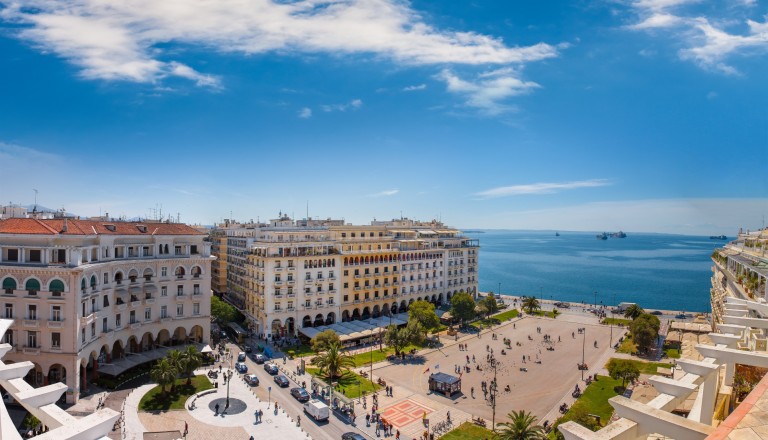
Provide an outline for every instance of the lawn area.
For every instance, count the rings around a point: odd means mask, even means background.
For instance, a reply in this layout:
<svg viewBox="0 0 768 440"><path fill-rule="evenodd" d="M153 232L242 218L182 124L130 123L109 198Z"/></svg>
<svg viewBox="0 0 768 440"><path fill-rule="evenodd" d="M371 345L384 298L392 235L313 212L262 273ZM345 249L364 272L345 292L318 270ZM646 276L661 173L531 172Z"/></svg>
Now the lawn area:
<svg viewBox="0 0 768 440"><path fill-rule="evenodd" d="M530 314L530 315L535 316L539 316L551 318L557 318L555 317L561 313L558 312L556 316L553 312L554 311L549 311L537 310Z"/></svg>
<svg viewBox="0 0 768 440"><path fill-rule="evenodd" d="M350 398L355 398L359 396L361 392L364 394L369 394L378 390L382 387L361 376L351 371L346 371L342 377L336 380L338 384L338 390L340 391L346 396ZM320 372L318 368L307 368L306 371L313 376L319 376ZM320 377L327 382L327 380L321 376ZM361 383L358 385L358 381Z"/></svg>
<svg viewBox="0 0 768 440"><path fill-rule="evenodd" d="M649 362L638 360L628 360L635 364L638 368L641 374L657 374L657 367L670 368L673 364L661 362Z"/></svg>
<svg viewBox="0 0 768 440"><path fill-rule="evenodd" d="M679 359L680 357L680 353L678 349L669 348L664 350L665 354L668 358Z"/></svg>
<svg viewBox="0 0 768 440"><path fill-rule="evenodd" d="M601 322L601 324L606 325L628 326L632 321L628 319L612 318L604 318Z"/></svg>
<svg viewBox="0 0 768 440"><path fill-rule="evenodd" d="M478 440L495 438L494 433L490 430L474 424L470 422L466 422L455 429L440 437L441 440Z"/></svg>
<svg viewBox="0 0 768 440"><path fill-rule="evenodd" d="M588 414L594 414L600 416L601 420L601 425L605 426L608 422L613 412L613 408L608 402L609 399L617 395L615 388L621 386L621 380L615 380L608 376L602 376L598 375L598 380L591 383L584 391L582 395L573 406L580 405L585 406ZM567 418L572 409L564 416Z"/></svg>
<svg viewBox="0 0 768 440"><path fill-rule="evenodd" d="M513 309L492 316L486 319L482 319L474 322L469 325L478 328L485 328L489 327L493 325L497 325L515 318L519 316L519 312L517 309Z"/></svg>
<svg viewBox="0 0 768 440"><path fill-rule="evenodd" d="M311 345L302 344L295 346L290 346L281 350L289 355L296 357L310 356L316 354L312 349Z"/></svg>
<svg viewBox="0 0 768 440"><path fill-rule="evenodd" d="M384 347L383 351L376 348L373 349L372 353L369 351L356 354L352 356L355 363L355 367L360 367L369 365L371 362L371 358L373 358L373 363L381 362L386 359L386 357L395 353L395 349L388 347ZM419 350L424 347L409 344L403 351L406 353L413 349Z"/></svg>
<svg viewBox="0 0 768 440"><path fill-rule="evenodd" d="M160 386L156 386L143 396L139 405L140 410L148 411L178 409L183 409L186 399L192 395L205 390L213 388L213 386L205 376L201 375L193 377L191 386L186 385L187 378L177 379L174 392L169 392L170 386L166 387L167 393L163 398Z"/></svg>

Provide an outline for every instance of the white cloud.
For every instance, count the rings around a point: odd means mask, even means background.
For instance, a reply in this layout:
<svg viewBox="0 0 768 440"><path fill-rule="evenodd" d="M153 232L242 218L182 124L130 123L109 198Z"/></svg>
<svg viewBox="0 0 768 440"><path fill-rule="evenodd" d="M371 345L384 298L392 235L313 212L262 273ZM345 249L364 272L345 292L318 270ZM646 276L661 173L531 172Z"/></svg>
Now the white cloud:
<svg viewBox="0 0 768 440"><path fill-rule="evenodd" d="M422 84L417 85L413 85L402 88L404 89L402 90L407 92L410 91L414 91L423 90L427 88L427 85L422 83Z"/></svg>
<svg viewBox="0 0 768 440"><path fill-rule="evenodd" d="M445 82L448 91L464 96L466 106L477 109L488 115L497 115L511 110L513 107L507 105L502 102L511 97L526 93L533 89L540 87L537 83L524 81L519 78L519 72L511 68L503 68L479 74L475 81L463 79L447 68L435 77Z"/></svg>
<svg viewBox="0 0 768 440"><path fill-rule="evenodd" d="M397 189L392 189L390 190L386 190L376 193L370 194L366 197L384 197L396 195L400 191Z"/></svg>
<svg viewBox="0 0 768 440"><path fill-rule="evenodd" d="M768 51L768 16L764 17L762 23L744 18L737 20L747 24L748 31L740 33L730 33L721 27L732 20L720 20L699 15L697 11L683 11L685 5L698 2L694 0L636 0L631 4L640 21L626 27L633 30L665 30L670 37L684 47L679 50L679 57L684 60L691 60L704 69L716 71L730 75L739 74L737 70L726 62L726 58L737 55L744 56ZM737 13L748 13L753 1L747 0L733 5ZM747 11L742 10L746 7Z"/></svg>
<svg viewBox="0 0 768 440"><path fill-rule="evenodd" d="M589 180L558 183L540 183L517 185L493 188L474 194L482 198L493 198L519 195L542 194L549 194L556 193L561 191L582 188L607 186L612 184L605 179L593 179Z"/></svg>
<svg viewBox="0 0 768 440"><path fill-rule="evenodd" d="M396 0L301 0L281 2L268 0L162 0L140 0L107 2L100 0L27 0L8 3L0 11L0 19L20 26L17 36L76 64L84 78L154 83L170 76L189 79L201 86L219 86L219 79L171 59L174 54L161 47L173 43L220 52L251 55L277 51L292 53L371 54L399 63L422 65L428 64L497 65L519 64L557 56L557 47L543 43L526 46L508 46L501 39L473 32L448 31L429 26L407 2Z"/></svg>
<svg viewBox="0 0 768 440"><path fill-rule="evenodd" d="M354 99L347 103L336 104L320 105L321 109L325 112L330 112L339 111L344 112L348 110L357 110L362 107L363 103L361 99Z"/></svg>
<svg viewBox="0 0 768 440"><path fill-rule="evenodd" d="M298 113L298 117L301 118L306 119L311 118L312 114L312 110L307 107L303 107Z"/></svg>

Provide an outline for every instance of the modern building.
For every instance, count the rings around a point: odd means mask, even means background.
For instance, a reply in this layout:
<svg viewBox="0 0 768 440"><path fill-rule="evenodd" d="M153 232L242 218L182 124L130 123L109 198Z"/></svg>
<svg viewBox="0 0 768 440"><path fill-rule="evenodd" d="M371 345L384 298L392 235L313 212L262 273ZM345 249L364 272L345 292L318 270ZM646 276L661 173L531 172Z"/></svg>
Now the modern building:
<svg viewBox="0 0 768 440"><path fill-rule="evenodd" d="M407 219L373 222L369 225L350 225L341 220L294 220L283 214L266 224L259 223L221 229L227 236L227 256L228 298L245 312L252 330L261 336L271 339L296 336L302 329L337 323L373 319L405 312L409 304L418 300L426 300L439 305L446 304L452 295L461 291L477 296L478 241L464 236L457 230L436 221L420 222Z"/></svg>
<svg viewBox="0 0 768 440"><path fill-rule="evenodd" d="M608 400L616 412L615 421L595 432L573 422L566 422L558 428L567 440L651 439L666 438L685 440L768 439L768 375L751 388L744 391L745 382L737 386L738 371L768 371L768 307L766 285L768 274L768 229L754 232L739 233L738 238L712 253L713 269L711 296L712 310L712 332L707 335L714 344L696 344L695 348L701 356L701 360L679 359L673 378L654 375L647 380L658 390L658 395L646 404L619 395ZM684 403L693 400L692 405L684 411L680 410Z"/></svg>
<svg viewBox="0 0 768 440"><path fill-rule="evenodd" d="M12 348L5 356L6 362L32 361L33 367L26 376L27 382L36 387L61 382L66 384L66 400L73 403L100 373L116 375L129 368L161 356L173 345L208 342L210 332L210 243L204 240L206 235L184 224L164 222L130 222L107 219L83 220L72 218L37 219L33 218L9 218L0 222L0 317L14 321L2 340Z"/></svg>

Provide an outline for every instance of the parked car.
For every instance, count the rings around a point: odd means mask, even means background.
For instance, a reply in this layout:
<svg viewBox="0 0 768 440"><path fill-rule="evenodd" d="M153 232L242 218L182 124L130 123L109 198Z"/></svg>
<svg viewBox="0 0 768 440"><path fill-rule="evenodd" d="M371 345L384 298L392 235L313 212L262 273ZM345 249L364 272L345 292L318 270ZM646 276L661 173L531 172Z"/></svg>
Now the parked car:
<svg viewBox="0 0 768 440"><path fill-rule="evenodd" d="M237 360L239 362L245 362L246 358L246 353L244 352L239 352Z"/></svg>
<svg viewBox="0 0 768 440"><path fill-rule="evenodd" d="M351 432L347 432L343 434L342 435L342 440L366 440L366 438L360 434L359 433Z"/></svg>
<svg viewBox="0 0 768 440"><path fill-rule="evenodd" d="M674 317L677 319L686 319L687 317L687 315L682 313L677 315Z"/></svg>
<svg viewBox="0 0 768 440"><path fill-rule="evenodd" d="M248 370L247 365L243 362L238 362L235 364L235 368L236 368L238 372L242 374L247 372Z"/></svg>
<svg viewBox="0 0 768 440"><path fill-rule="evenodd" d="M246 382L247 383L251 386L257 386L259 385L259 381L258 377L254 374L246 374L244 378Z"/></svg>
<svg viewBox="0 0 768 440"><path fill-rule="evenodd" d="M309 400L310 396L308 392L304 389L299 387L295 387L290 390L291 395L295 398L300 402L305 402Z"/></svg>
<svg viewBox="0 0 768 440"><path fill-rule="evenodd" d="M651 312L652 315L661 315L664 314L660 311L656 310Z"/></svg>
<svg viewBox="0 0 768 440"><path fill-rule="evenodd" d="M252 359L258 364L262 364L266 362L268 359L265 355L258 353L252 355Z"/></svg>
<svg viewBox="0 0 768 440"><path fill-rule="evenodd" d="M290 383L287 377L283 375L278 375L274 376L274 378L275 383L276 383L281 387L288 387Z"/></svg>
<svg viewBox="0 0 768 440"><path fill-rule="evenodd" d="M246 345L244 349L246 353L251 353L252 351L252 347L247 345Z"/></svg>
<svg viewBox="0 0 768 440"><path fill-rule="evenodd" d="M265 363L264 366L264 370L270 374L273 375L278 374L279 370L276 364L272 363Z"/></svg>

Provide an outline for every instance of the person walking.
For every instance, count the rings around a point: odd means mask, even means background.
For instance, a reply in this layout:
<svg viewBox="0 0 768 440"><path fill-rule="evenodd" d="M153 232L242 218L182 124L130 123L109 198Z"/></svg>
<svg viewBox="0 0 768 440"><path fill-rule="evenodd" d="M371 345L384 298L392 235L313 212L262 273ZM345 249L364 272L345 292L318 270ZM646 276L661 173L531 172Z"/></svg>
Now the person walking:
<svg viewBox="0 0 768 440"><path fill-rule="evenodd" d="M400 432L401 431L397 430L396 429L395 440L400 440Z"/></svg>

